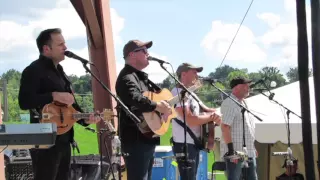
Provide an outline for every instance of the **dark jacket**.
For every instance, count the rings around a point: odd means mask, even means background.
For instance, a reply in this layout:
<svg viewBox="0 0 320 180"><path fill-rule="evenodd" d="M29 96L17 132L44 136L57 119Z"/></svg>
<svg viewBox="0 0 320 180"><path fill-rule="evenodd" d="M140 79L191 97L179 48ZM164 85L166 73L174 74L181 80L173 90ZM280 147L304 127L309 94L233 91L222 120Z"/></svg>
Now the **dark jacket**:
<svg viewBox="0 0 320 180"><path fill-rule="evenodd" d="M119 74L116 83L116 92L119 98L140 120L144 120L142 112L151 112L155 110L156 106L156 102L150 100L142 94L145 91L150 91L155 92L160 90L160 88L150 81L147 74L134 68L131 66L126 64ZM137 141L153 144L160 144L160 138L148 138L140 132L137 126L131 118L127 116L125 112L121 108L120 113L120 138L123 143L133 143Z"/></svg>
<svg viewBox="0 0 320 180"><path fill-rule="evenodd" d="M302 174L298 173L297 173L294 175L290 177L291 176L289 176L285 173L281 174L280 176L276 177L276 180L304 180L304 176Z"/></svg>
<svg viewBox="0 0 320 180"><path fill-rule="evenodd" d="M37 113L41 115L41 111L44 105L51 103L53 101L52 92L68 92L72 93L71 82L67 78L66 74L65 74L61 65L55 67L53 62L50 58L40 55L38 59L33 62L23 70L20 82L19 99L19 105L21 109L30 111L30 123L39 123L39 119L35 117ZM57 136L56 140L56 144L63 143L63 144L68 143L72 141L74 136L74 132L73 127L70 131L62 135ZM73 106L78 112L83 112L77 103L74 103ZM89 126L83 120L79 120L78 123L84 126ZM35 110L36 112L32 111Z"/></svg>

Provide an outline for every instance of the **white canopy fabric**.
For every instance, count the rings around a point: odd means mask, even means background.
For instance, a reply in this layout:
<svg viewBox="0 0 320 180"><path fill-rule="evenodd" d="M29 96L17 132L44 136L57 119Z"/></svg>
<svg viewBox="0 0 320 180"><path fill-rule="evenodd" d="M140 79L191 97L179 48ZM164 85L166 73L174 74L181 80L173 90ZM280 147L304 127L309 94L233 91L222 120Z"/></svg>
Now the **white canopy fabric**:
<svg viewBox="0 0 320 180"><path fill-rule="evenodd" d="M261 94L247 98L247 103L249 110L263 120L263 122L258 121L256 118L252 117L256 124L256 140L261 143L274 143L278 141L287 144L288 142L286 120L287 122L286 110L274 102L270 100L265 96ZM301 117L300 94L300 88L299 81L298 81L273 90L271 91L276 94L273 99L280 103ZM301 119L290 112L290 128L291 134L290 143L295 144L301 143L303 141L302 134L302 128ZM312 138L313 144L317 144L316 122L315 99L314 88L314 84L313 77L309 77L310 103L310 108L312 127ZM221 137L221 129L216 127L216 137ZM269 95L267 92L264 94Z"/></svg>

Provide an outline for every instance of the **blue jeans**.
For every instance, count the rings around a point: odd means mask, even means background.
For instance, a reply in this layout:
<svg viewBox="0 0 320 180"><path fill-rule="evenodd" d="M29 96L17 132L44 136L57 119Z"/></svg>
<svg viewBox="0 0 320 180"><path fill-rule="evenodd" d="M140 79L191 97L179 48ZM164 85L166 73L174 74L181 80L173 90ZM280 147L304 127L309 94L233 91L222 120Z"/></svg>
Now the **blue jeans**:
<svg viewBox="0 0 320 180"><path fill-rule="evenodd" d="M200 151L195 145L191 144L187 144L188 152L188 159L190 163L188 164L190 168L186 168L187 166L185 162L183 157L177 158L177 160L180 176L180 180L196 180L197 172L199 161L199 153ZM183 149L184 145L183 143L174 143L173 149L174 155L177 155L177 153L184 153Z"/></svg>
<svg viewBox="0 0 320 180"><path fill-rule="evenodd" d="M238 161L238 163L234 163L229 161L231 160L226 160L226 174L228 178L228 180L258 180L257 174L256 171L257 166L256 163L256 159L254 158L249 158L248 163L249 167L247 168L243 168L243 161Z"/></svg>
<svg viewBox="0 0 320 180"><path fill-rule="evenodd" d="M155 145L153 144L148 144L138 141L135 142L122 144L122 148L124 153L128 153L128 156L124 157L124 159L127 171L127 180L151 180L152 178L152 171L154 159Z"/></svg>

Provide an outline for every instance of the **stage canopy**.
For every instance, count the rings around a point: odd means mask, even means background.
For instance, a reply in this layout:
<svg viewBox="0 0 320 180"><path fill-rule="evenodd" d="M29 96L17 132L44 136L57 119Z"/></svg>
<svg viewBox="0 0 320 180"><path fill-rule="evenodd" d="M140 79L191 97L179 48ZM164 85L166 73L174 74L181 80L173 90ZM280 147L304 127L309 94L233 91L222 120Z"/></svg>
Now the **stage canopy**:
<svg viewBox="0 0 320 180"><path fill-rule="evenodd" d="M287 128L286 124L287 120L286 110L263 95L261 94L247 98L247 103L249 108L252 112L263 120L263 122L258 121L253 116L252 118L256 123L256 140L261 143L275 143L279 141L286 144L288 143L287 132ZM270 92L276 93L273 99L280 103L301 117L300 96L300 92L299 81L292 83L275 89ZM301 119L290 112L290 125L291 137L290 139L292 144L298 144L303 141L302 136L302 128ZM310 106L312 129L312 138L313 144L317 144L316 123L315 98L314 91L314 84L313 77L309 77L310 101ZM216 137L221 137L221 129L216 127ZM264 94L269 95L269 93L267 92Z"/></svg>

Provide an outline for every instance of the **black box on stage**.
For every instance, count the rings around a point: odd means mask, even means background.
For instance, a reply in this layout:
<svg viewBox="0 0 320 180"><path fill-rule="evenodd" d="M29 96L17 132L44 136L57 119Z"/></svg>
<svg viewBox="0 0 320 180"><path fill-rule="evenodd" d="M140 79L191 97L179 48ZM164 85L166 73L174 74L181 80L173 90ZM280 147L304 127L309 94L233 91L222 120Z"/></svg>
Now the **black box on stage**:
<svg viewBox="0 0 320 180"><path fill-rule="evenodd" d="M32 162L30 156L26 156L28 157L17 157L13 158L8 162L6 162L6 165L5 169L6 173L5 174L6 180L15 180L26 179L31 180L33 179Z"/></svg>
<svg viewBox="0 0 320 180"><path fill-rule="evenodd" d="M106 178L110 167L109 163L107 163L103 158L102 163L102 171L101 171L100 160L100 155L85 155L83 156L73 156L71 159L71 175L70 180L77 180L81 178L81 180L96 180L101 179L101 172L102 172L102 178Z"/></svg>
<svg viewBox="0 0 320 180"><path fill-rule="evenodd" d="M71 157L71 165L70 180L80 180L78 179L85 180L100 180L101 174L100 176L101 171L100 164L100 155L85 155L81 156L75 156ZM29 180L33 180L32 161L30 156L26 157L15 157L10 160L6 165L5 169L6 175L5 174L6 180L22 180L20 179ZM105 160L103 160L102 167L102 172L103 178L107 177L110 166Z"/></svg>

